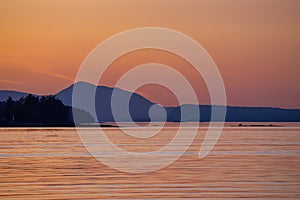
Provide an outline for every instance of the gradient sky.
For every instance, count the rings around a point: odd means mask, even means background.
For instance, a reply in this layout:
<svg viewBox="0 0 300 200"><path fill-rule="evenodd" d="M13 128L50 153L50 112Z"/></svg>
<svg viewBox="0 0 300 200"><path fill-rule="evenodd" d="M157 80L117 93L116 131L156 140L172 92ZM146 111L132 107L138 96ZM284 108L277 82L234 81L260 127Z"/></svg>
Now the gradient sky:
<svg viewBox="0 0 300 200"><path fill-rule="evenodd" d="M116 1L68 0L55 1L23 0L0 0L0 89L24 91L39 94L53 94L70 85L73 81L80 65L89 52L99 43L112 35L122 31L138 27L153 26L169 28L185 33L200 43L208 52L217 64L224 80L229 105L256 106L268 106L290 108L300 108L300 0L205 0L120 0ZM111 87L123 72L138 64L150 62L159 62L171 65L185 74L195 87L200 87L198 96L202 104L209 103L209 97L200 77L194 74L192 68L188 63L174 55L166 52L154 50L147 50L130 53L115 61L110 67L105 77L100 83ZM156 86L146 86L137 91L154 101L166 105L173 105L177 103L174 97L167 89Z"/></svg>

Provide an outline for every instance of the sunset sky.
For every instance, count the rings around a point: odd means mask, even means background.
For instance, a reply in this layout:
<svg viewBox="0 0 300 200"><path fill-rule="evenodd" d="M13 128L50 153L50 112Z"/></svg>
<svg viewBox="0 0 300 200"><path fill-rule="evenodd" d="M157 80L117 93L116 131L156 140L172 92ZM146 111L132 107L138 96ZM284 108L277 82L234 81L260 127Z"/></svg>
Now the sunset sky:
<svg viewBox="0 0 300 200"><path fill-rule="evenodd" d="M76 73L85 57L94 47L107 38L122 31L134 28L152 26L170 28L181 32L195 39L205 48L218 66L224 81L229 105L254 106L267 106L289 108L300 108L300 1L296 0L164 0L118 0L114 1L104 0L56 0L52 1L26 0L0 0L0 90L14 90L28 92L36 94L53 94L73 83ZM157 50L145 50L130 53L121 57L112 64L100 84L112 86L122 74L132 67L142 63L157 62L167 64L182 72L198 90L199 101L204 104L209 103L209 97L200 76L194 75L192 66L184 60L170 53ZM166 105L176 105L171 93L164 89L154 85L142 88L138 92L156 102Z"/></svg>

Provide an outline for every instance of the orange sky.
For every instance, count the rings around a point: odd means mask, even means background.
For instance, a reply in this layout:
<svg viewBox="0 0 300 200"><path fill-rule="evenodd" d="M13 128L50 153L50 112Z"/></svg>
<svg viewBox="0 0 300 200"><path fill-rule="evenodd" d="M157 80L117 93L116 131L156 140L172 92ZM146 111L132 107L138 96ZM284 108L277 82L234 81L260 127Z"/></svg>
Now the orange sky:
<svg viewBox="0 0 300 200"><path fill-rule="evenodd" d="M68 0L54 1L24 0L1 0L0 5L0 89L16 90L40 94L54 93L71 84L81 63L88 53L100 42L118 32L137 27L154 26L169 28L185 33L195 39L207 50L218 66L223 77L226 89L228 104L233 105L258 106L270 106L290 108L300 108L300 89L299 85L300 65L300 1L296 0L210 0L204 1L192 0L120 0L116 1ZM148 51L134 52L122 57L110 66L110 71L101 83L112 86L116 78L125 70L134 65L149 62L153 60L172 65L179 70L187 69L184 73L194 85L200 84L199 98L201 103L209 103L206 88L202 84L198 76L194 76L187 63L173 55L164 52ZM159 103L172 105L176 103L172 95L157 87L144 87L139 92Z"/></svg>

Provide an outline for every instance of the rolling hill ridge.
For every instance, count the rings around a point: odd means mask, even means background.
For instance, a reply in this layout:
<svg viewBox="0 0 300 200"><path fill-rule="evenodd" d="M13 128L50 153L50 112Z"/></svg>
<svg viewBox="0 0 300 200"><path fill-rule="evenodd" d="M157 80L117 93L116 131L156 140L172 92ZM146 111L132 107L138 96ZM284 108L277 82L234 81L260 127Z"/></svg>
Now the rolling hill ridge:
<svg viewBox="0 0 300 200"><path fill-rule="evenodd" d="M104 86L98 86L84 82L77 82L57 93L55 96L68 106L72 106L72 96L73 88L76 87L82 91L86 91L87 96L91 91L95 91L95 109L98 120L98 122L131 121L131 117L134 122L151 121L167 121L171 122L188 121L197 121L206 122L211 121L211 108L222 109L227 109L226 118L226 122L300 122L300 109L286 109L266 107L250 107L228 106L206 105L192 105L188 104L175 107L164 107L154 103L138 94L117 88L111 88ZM5 101L10 96L15 100L16 100L27 95L26 93L2 90L4 91L0 91L0 101ZM117 117L113 116L113 112L111 108L111 100L113 89L118 98L114 105L117 106ZM124 99L129 100L129 114L127 111L127 106L123 103ZM185 110L185 117L181 116L182 110ZM196 112L200 111L200 116ZM83 99L88 97L84 96Z"/></svg>

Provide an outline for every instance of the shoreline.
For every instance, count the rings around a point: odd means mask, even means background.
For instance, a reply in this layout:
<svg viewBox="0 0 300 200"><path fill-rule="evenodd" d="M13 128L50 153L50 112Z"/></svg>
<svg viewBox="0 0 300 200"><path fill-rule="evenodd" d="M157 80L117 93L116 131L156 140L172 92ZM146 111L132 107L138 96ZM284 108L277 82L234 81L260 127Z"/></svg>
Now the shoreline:
<svg viewBox="0 0 300 200"><path fill-rule="evenodd" d="M123 127L127 128L142 127L155 127L159 126L166 127L196 127L194 126L204 127L213 126L211 127L218 126L219 122L181 122L134 122L136 123L128 122L120 122L118 123L110 122L88 123L77 125L73 123L24 123L0 122L0 128L22 128L22 127L26 128L30 127L45 128L49 127L50 128L54 127L63 128L88 127L86 128L92 127L90 128L97 127L118 128ZM272 127L291 127L300 126L300 122L224 122L226 123L221 123L223 127L241 127L239 128L246 127L252 128L259 127L263 128Z"/></svg>
<svg viewBox="0 0 300 200"><path fill-rule="evenodd" d="M62 127L60 128L69 127L105 127L118 127L120 126L108 124L100 124L102 123L96 124L86 124L76 125L73 123L1 123L0 121L0 128L13 128L30 127L42 127L40 128L47 127Z"/></svg>

